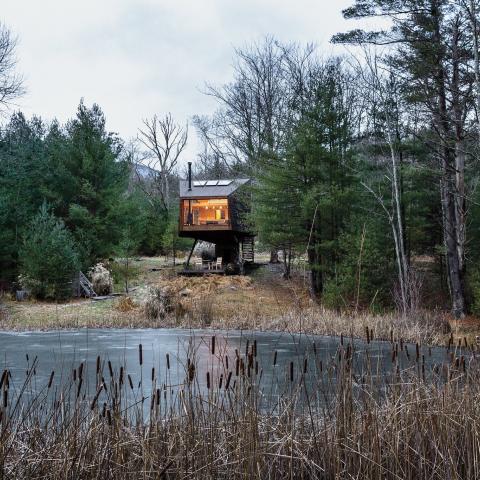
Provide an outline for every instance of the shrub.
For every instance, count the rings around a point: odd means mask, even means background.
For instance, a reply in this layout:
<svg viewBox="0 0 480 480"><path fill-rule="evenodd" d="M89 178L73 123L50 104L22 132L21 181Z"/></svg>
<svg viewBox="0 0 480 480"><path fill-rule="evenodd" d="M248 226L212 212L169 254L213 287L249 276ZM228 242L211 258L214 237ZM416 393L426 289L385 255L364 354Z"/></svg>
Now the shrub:
<svg viewBox="0 0 480 480"><path fill-rule="evenodd" d="M167 314L172 312L174 308L173 301L173 294L170 288L166 287L155 287L150 289L145 302L144 311L147 318L152 320L163 319Z"/></svg>
<svg viewBox="0 0 480 480"><path fill-rule="evenodd" d="M71 284L74 273L79 269L79 259L73 238L61 220L57 219L44 204L32 221L20 251L20 275L19 280L23 288L30 290L31 294L38 298L63 299L70 297L72 290Z"/></svg>
<svg viewBox="0 0 480 480"><path fill-rule="evenodd" d="M468 275L468 289L471 313L477 316L480 316L480 269L476 268L472 268Z"/></svg>

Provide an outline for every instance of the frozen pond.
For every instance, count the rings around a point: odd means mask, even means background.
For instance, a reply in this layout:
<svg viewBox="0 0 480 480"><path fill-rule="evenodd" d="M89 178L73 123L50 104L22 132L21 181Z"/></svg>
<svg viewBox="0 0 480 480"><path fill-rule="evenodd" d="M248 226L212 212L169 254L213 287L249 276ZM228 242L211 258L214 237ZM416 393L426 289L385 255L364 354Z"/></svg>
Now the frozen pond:
<svg viewBox="0 0 480 480"><path fill-rule="evenodd" d="M45 390L53 372L50 391L58 393L66 384L74 385L70 392L75 391L81 376L85 393L83 398L87 400L94 396L100 385L106 385L103 393L115 386L115 378L123 375L123 384L131 387L125 389L130 400L149 399L155 391L166 391L174 397L187 383L189 364L196 364L195 383L199 392L207 392L207 386L224 391L228 375L232 383L243 375L253 383L261 384L270 399L299 380L303 388L312 390L326 402L335 389L339 357L348 353L356 380L361 386L364 373L368 370L370 379L377 379L380 386L389 382L396 372L406 371L416 378L429 381L433 371L438 372L452 361L452 356L470 358L460 350L449 353L446 348L431 348L408 344L377 341L368 343L362 340L272 332L194 330L174 329L82 329L75 331L28 332L0 332L0 368L10 370L13 387L19 392L26 378L30 379L27 391L34 394Z"/></svg>

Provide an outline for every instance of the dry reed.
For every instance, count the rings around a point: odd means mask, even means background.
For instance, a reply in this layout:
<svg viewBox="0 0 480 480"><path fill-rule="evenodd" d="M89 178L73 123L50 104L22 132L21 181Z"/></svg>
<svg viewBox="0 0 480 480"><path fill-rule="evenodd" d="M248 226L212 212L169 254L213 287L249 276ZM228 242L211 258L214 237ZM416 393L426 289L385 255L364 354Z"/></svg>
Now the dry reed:
<svg viewBox="0 0 480 480"><path fill-rule="evenodd" d="M127 373L126 365L116 366L97 357L93 386L88 379L88 368L82 363L72 370L71 379L58 379L53 370L42 387L37 380L38 360L27 357L26 379L19 382L5 369L0 379L0 475L4 478L86 479L91 478L194 478L257 479L310 478L333 479L346 478L377 479L480 479L480 368L475 353L463 345L449 343L447 363L429 368L425 360L432 352L418 344L409 350L405 342L391 332L391 368L383 371L376 362L372 329L366 329L369 338L362 353L352 340L341 336L336 354L327 361L321 360L314 342L307 355L280 364L276 351L269 352L275 376L266 381L256 341L232 353L215 336L207 343L210 356L200 364L193 346L188 350L182 385L171 385L171 364L167 354L165 372L145 365L142 346L137 347L140 372L146 367L149 375Z"/></svg>

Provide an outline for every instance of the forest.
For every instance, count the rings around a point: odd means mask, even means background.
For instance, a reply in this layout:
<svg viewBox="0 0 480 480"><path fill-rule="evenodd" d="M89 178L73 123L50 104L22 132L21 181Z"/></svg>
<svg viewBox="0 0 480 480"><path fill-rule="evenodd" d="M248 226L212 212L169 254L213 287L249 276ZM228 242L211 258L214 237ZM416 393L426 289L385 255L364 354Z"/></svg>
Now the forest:
<svg viewBox="0 0 480 480"><path fill-rule="evenodd" d="M336 34L331 42L346 45L343 55L327 57L314 46L281 42L269 36L233 51L233 77L223 85L205 85L204 92L216 100L218 110L212 115L198 114L188 122L203 145L196 158L185 158L189 129L166 111L143 121L135 139L123 139L106 129L107 118L99 105L88 106L81 99L75 115L65 124L35 116L29 119L20 111L9 113L0 130L0 280L4 285L25 284L41 298L61 298L66 280L78 269L87 269L97 261L117 256L166 253L189 248L190 242L178 238L178 179L185 177L185 160L193 161L195 178L252 178L252 211L248 218L260 244L276 262L279 251L286 282L300 265L309 271L311 297L326 307L339 310L398 311L408 316L421 308L450 310L456 318L480 313L480 221L479 217L480 75L478 5L472 0L368 0L356 2L342 13L349 20L389 18L384 30L353 30ZM24 92L21 78L16 75L15 38L5 25L0 34L0 90L5 116L8 105Z"/></svg>

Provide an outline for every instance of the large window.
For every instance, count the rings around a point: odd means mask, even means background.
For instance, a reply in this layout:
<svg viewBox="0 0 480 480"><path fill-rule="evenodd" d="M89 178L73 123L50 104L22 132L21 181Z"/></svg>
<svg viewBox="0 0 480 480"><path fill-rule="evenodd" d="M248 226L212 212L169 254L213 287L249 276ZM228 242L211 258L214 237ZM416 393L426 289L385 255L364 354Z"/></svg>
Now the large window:
<svg viewBox="0 0 480 480"><path fill-rule="evenodd" d="M184 225L229 225L230 217L229 219L228 202L227 198L217 198L213 199L198 199L182 200L183 222Z"/></svg>

